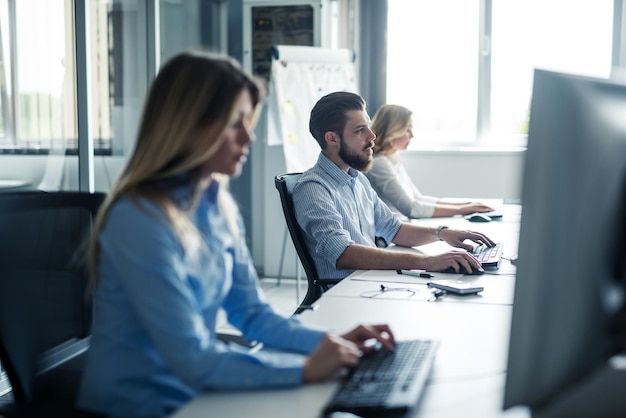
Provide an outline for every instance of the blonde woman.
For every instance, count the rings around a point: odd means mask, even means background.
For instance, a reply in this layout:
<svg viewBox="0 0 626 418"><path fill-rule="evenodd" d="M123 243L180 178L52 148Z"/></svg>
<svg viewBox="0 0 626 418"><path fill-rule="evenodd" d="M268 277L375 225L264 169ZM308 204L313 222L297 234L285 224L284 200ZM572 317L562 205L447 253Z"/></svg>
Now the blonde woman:
<svg viewBox="0 0 626 418"><path fill-rule="evenodd" d="M457 215L463 215L476 212L490 212L492 208L481 203L473 202L456 202L444 201L439 198L422 194L411 180L399 156L399 151L406 150L413 136L412 129L412 111L402 106L389 104L385 104L375 114L370 128L376 135L374 150L374 159L372 167L366 174L371 184L379 196L393 211L407 218L447 217Z"/></svg>
<svg viewBox="0 0 626 418"><path fill-rule="evenodd" d="M95 318L88 357L78 402L81 408L117 417L166 417L202 391L221 388L242 389L275 386L291 386L328 379L339 369L356 365L368 339L376 338L388 349L393 349L393 335L387 325L360 326L341 336L309 328L276 312L265 302L245 241L237 208L225 188L224 178L239 174L254 139L253 127L262 97L261 87L230 58L205 53L191 52L177 55L161 69L148 94L135 149L123 173L109 195L96 220L90 260L94 281ZM224 308L230 323L239 328L247 339L259 341L272 350L250 351L223 343L216 338L216 318L219 308Z"/></svg>

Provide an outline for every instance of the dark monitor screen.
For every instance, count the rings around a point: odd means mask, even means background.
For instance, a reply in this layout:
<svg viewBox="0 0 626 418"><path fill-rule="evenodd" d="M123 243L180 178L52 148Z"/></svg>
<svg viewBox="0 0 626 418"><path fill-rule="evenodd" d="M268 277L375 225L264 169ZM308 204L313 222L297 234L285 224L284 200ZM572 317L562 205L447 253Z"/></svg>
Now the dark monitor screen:
<svg viewBox="0 0 626 418"><path fill-rule="evenodd" d="M536 70L534 78L527 151L525 159L522 193L522 211L517 274L512 319L504 408L523 404L537 411L552 403L581 384L598 370L606 366L608 359L623 348L624 330L620 318L623 314L626 207L626 86L610 81ZM597 399L588 406L594 407L602 399ZM619 393L626 391L626 386L620 386ZM626 408L625 396L621 403Z"/></svg>
<svg viewBox="0 0 626 418"><path fill-rule="evenodd" d="M267 82L270 73L272 56L272 47L276 45L291 45L314 46L314 10L313 5L297 5L256 6L252 8L252 70L254 74L263 77Z"/></svg>

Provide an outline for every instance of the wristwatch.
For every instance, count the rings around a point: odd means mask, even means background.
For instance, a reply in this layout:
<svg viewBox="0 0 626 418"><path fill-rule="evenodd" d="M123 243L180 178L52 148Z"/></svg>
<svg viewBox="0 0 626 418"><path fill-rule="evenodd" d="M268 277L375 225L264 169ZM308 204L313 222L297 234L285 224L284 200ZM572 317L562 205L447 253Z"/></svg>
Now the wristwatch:
<svg viewBox="0 0 626 418"><path fill-rule="evenodd" d="M441 231L448 228L448 226L440 225L442 226L438 226L435 231L435 235L438 241L443 241L443 240L440 236Z"/></svg>

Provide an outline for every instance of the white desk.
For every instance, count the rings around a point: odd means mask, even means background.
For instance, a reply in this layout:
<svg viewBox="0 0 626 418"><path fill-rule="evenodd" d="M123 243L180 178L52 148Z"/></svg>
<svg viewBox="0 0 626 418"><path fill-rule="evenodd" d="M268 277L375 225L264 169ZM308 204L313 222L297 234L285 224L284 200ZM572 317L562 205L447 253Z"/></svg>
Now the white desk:
<svg viewBox="0 0 626 418"><path fill-rule="evenodd" d="M437 302L429 302L430 292L421 279L401 277L392 271L357 271L324 294L316 309L303 312L300 316L303 322L343 333L360 323L389 323L398 340L417 338L437 339L440 343L433 371L421 404L410 416L424 418L471 417L482 418L527 418L531 415L526 408L514 408L503 412L501 407L503 398L514 281L514 269L504 260L498 275L465 276L464 280L480 282L486 289L478 296L445 296ZM321 410L336 389L337 381L293 389L228 392L212 392L204 394L179 411L174 418L189 418L202 416L319 418ZM421 222L483 231L496 240L512 246L510 250L516 252L519 220L508 220L506 214L502 221L481 224L468 222L461 218L448 218ZM393 291L371 298L363 297L363 293L377 290L381 282L390 287L407 287L416 290L414 296L409 292ZM437 243L424 251L442 251L441 243ZM349 414L334 414L338 418L348 418Z"/></svg>
<svg viewBox="0 0 626 418"><path fill-rule="evenodd" d="M399 275L388 271L372 270L370 271L357 271L341 282L341 286L337 285L325 293L323 297L364 298L368 297L378 300L400 300L418 302L428 302L432 297L432 289L426 286L430 279L423 279L405 275ZM433 273L434 279L461 279L484 287L483 291L476 295L457 296L453 295L446 295L440 298L439 303L486 304L512 306L515 281L514 276L507 274L499 275L488 273L475 276L465 276L458 274L442 274ZM391 289L392 291L377 293L381 284ZM410 289L416 293L393 290L394 289ZM509 263L504 259L501 263Z"/></svg>
<svg viewBox="0 0 626 418"><path fill-rule="evenodd" d="M516 253L518 244L521 216L521 205L505 205L498 203L500 201L486 201L484 202L498 208L503 214L502 218L492 220L491 222L471 222L467 220L462 216L458 216L445 218L429 218L412 220L411 222L420 225L434 226L446 225L452 228L473 230L484 233L497 242L502 242L506 244L505 253L511 251Z"/></svg>
<svg viewBox="0 0 626 418"><path fill-rule="evenodd" d="M241 393L234 392L205 394L195 400L176 414L173 418L225 417L242 418L320 418L319 410L327 399L331 397L336 386L332 384L319 384L291 390L264 390ZM470 381L456 381L432 383L428 387L423 401L414 417L445 418L529 418L529 412L522 408L515 408L502 412L497 402L491 402L495 393L503 392L504 385L504 376L476 377ZM350 414L333 414L333 418L357 418Z"/></svg>
<svg viewBox="0 0 626 418"><path fill-rule="evenodd" d="M530 414L523 408L501 411L505 374L511 306L444 301L436 302L423 302L324 295L319 301L319 307L313 311L305 311L301 316L304 322L325 327L340 332L348 330L359 323L390 323L398 339L423 338L438 339L440 343L432 375L421 404L412 416L429 418L464 417L488 418L505 417L527 418ZM175 418L188 418L201 416L264 417L302 417L319 418L319 412L336 388L336 383L328 383L287 390L267 390L251 392L215 392L204 394L176 414ZM332 290L350 287L359 281L344 280Z"/></svg>

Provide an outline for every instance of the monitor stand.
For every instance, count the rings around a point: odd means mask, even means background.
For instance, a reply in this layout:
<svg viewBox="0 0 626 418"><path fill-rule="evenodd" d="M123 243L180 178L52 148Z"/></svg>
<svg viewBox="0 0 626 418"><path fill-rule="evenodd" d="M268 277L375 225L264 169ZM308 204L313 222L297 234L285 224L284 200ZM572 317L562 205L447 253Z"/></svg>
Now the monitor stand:
<svg viewBox="0 0 626 418"><path fill-rule="evenodd" d="M546 406L532 409L532 418L560 418L564 417L573 418L586 418L590 417L601 418L626 417L626 398L625 394L626 382L626 354L615 357L593 373L587 378L563 393Z"/></svg>

